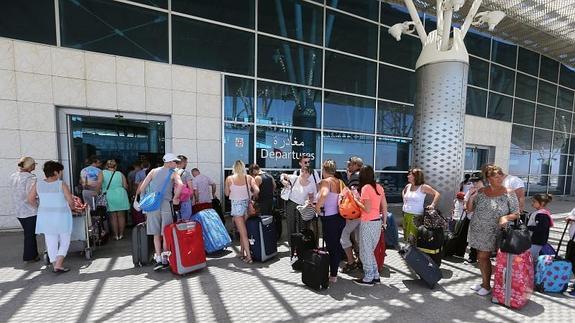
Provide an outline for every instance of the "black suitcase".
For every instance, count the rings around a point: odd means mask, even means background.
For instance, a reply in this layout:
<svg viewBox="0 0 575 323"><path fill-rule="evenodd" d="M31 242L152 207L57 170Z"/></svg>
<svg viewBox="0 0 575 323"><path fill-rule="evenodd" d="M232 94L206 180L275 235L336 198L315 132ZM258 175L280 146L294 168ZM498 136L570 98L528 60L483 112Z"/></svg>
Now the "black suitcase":
<svg viewBox="0 0 575 323"><path fill-rule="evenodd" d="M247 230L250 247L250 251L254 260L262 262L267 260L277 255L277 240L274 222L272 216L255 216L248 219L246 223Z"/></svg>
<svg viewBox="0 0 575 323"><path fill-rule="evenodd" d="M132 230L132 254L133 262L135 266L142 266L146 265L150 263L153 247L153 240L152 236L147 235L146 227L146 223L144 222L135 226Z"/></svg>
<svg viewBox="0 0 575 323"><path fill-rule="evenodd" d="M429 228L422 225L418 228L417 237L417 248L423 252L431 258L435 262L437 266L441 265L442 256L443 256L442 250L444 242L444 231L441 227L433 228Z"/></svg>
<svg viewBox="0 0 575 323"><path fill-rule="evenodd" d="M416 248L409 246L406 251L402 256L410 268L414 270L425 283L429 285L430 288L433 288L440 279L442 279L442 274L440 269L430 257Z"/></svg>
<svg viewBox="0 0 575 323"><path fill-rule="evenodd" d="M444 248L444 253L445 257L452 256L464 257L467 246L467 239L469 224L470 220L466 217L463 219L458 221L455 228L454 232L446 235L445 243Z"/></svg>
<svg viewBox="0 0 575 323"><path fill-rule="evenodd" d="M328 252L322 249L315 249L308 253L307 253L303 261L302 270L302 282L307 286L316 290L326 289L329 285L329 256Z"/></svg>
<svg viewBox="0 0 575 323"><path fill-rule="evenodd" d="M309 252L317 248L315 237L313 231L305 229L298 233L293 233L290 238L290 242L291 250L290 260L293 270L301 271L303 266L303 260Z"/></svg>

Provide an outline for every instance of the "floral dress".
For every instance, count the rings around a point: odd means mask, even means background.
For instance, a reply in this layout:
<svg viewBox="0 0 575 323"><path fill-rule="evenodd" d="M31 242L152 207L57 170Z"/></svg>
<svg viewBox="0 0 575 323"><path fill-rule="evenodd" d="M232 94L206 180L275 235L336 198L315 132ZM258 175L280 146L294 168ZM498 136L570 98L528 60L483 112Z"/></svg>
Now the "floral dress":
<svg viewBox="0 0 575 323"><path fill-rule="evenodd" d="M517 213L519 210L518 200L515 193L506 193L500 196L490 197L482 192L478 192L474 202L474 212L470 222L468 236L469 246L480 251L490 251L492 252L497 250L497 239L500 232L499 225L499 218L510 213Z"/></svg>

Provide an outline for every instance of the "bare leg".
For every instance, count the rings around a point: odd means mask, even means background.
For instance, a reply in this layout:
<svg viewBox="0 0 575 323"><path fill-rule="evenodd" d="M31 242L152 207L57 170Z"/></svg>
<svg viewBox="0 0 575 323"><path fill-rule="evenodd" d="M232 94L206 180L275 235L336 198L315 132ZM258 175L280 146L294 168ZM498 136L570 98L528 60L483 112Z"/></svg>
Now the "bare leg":
<svg viewBox="0 0 575 323"><path fill-rule="evenodd" d="M353 251L352 247L348 247L350 248L344 248L345 253L347 258L347 263L349 264L353 264L355 261L355 259L353 255Z"/></svg>
<svg viewBox="0 0 575 323"><path fill-rule="evenodd" d="M490 259L490 256L491 252L487 251L481 251L477 250L477 256L482 277L482 287L487 290L491 290L491 286L490 284L492 271L492 267Z"/></svg>
<svg viewBox="0 0 575 323"><path fill-rule="evenodd" d="M124 211L119 211L118 213L117 211L118 223L118 235L121 237L123 237L125 229L126 223L126 215Z"/></svg>
<svg viewBox="0 0 575 323"><path fill-rule="evenodd" d="M245 223L245 217L235 217L236 225L240 235L240 243L242 255L245 256L246 261L250 261L251 259L251 255L249 246L249 242L247 234L247 229Z"/></svg>
<svg viewBox="0 0 575 323"><path fill-rule="evenodd" d="M112 227L112 231L113 235L117 240L118 236L118 212L111 212L110 218Z"/></svg>
<svg viewBox="0 0 575 323"><path fill-rule="evenodd" d="M153 238L154 244L155 254L160 255L162 252L162 236L160 235L154 235L154 240Z"/></svg>
<svg viewBox="0 0 575 323"><path fill-rule="evenodd" d="M57 256L56 260L53 264L53 268L55 269L59 269L63 268L63 266L64 256Z"/></svg>

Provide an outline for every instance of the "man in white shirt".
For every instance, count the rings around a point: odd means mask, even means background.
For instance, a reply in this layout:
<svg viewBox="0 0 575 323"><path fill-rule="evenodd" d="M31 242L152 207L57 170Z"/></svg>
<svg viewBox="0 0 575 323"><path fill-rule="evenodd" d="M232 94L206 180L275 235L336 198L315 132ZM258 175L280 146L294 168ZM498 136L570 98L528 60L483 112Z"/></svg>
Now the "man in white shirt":
<svg viewBox="0 0 575 323"><path fill-rule="evenodd" d="M310 167L311 163L311 158L307 155L301 155L299 159L299 161L300 169L293 172L293 175L299 176L301 171L304 167ZM316 190L319 191L319 183L322 179L320 174L318 173L316 169L313 169L313 173L311 174L310 179L314 182L316 186Z"/></svg>
<svg viewBox="0 0 575 323"><path fill-rule="evenodd" d="M504 179L503 182L503 186L514 191L518 199L520 212L523 212L525 207L525 193L524 184L522 180L516 176L506 174Z"/></svg>
<svg viewBox="0 0 575 323"><path fill-rule="evenodd" d="M214 181L210 178L205 175L201 174L198 168L193 168L192 171L193 180L192 182L194 193L194 204L205 203L211 203L214 196L216 192L216 185Z"/></svg>

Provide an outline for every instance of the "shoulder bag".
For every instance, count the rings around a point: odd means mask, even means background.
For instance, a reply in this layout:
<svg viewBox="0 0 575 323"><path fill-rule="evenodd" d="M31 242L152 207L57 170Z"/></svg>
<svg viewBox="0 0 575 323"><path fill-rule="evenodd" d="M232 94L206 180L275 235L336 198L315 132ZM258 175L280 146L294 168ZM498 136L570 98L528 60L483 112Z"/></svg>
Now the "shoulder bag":
<svg viewBox="0 0 575 323"><path fill-rule="evenodd" d="M312 204L308 203L304 204L306 205L300 205L296 206L297 211L299 212L301 217L303 221L309 221L314 219L317 215L315 209Z"/></svg>
<svg viewBox="0 0 575 323"><path fill-rule="evenodd" d="M248 181L247 176L245 176L246 184L246 189L248 193L248 202L247 213L248 217L255 216L257 213L255 203L251 198L251 196Z"/></svg>
<svg viewBox="0 0 575 323"><path fill-rule="evenodd" d="M338 202L338 206L339 214L344 218L348 220L352 220L357 219L361 217L361 211L355 200L352 192L345 186L344 182L340 180L340 194Z"/></svg>
<svg viewBox="0 0 575 323"><path fill-rule="evenodd" d="M173 171L174 170L170 169L163 184L162 188L160 192L155 192L153 191L148 193L140 200L140 204L139 206L142 211L147 212L151 212L160 209L163 198L163 196L171 178Z"/></svg>
<svg viewBox="0 0 575 323"><path fill-rule="evenodd" d="M95 200L96 207L107 207L107 197L106 195L116 171L114 171L111 176L105 191L103 191L98 195L96 197L96 202Z"/></svg>
<svg viewBox="0 0 575 323"><path fill-rule="evenodd" d="M280 196L283 200L288 201L290 198L293 187L294 183L295 185L295 180L293 183L289 181L289 178L288 181L291 184L288 186L283 187L281 191ZM297 181L297 178L296 179Z"/></svg>

